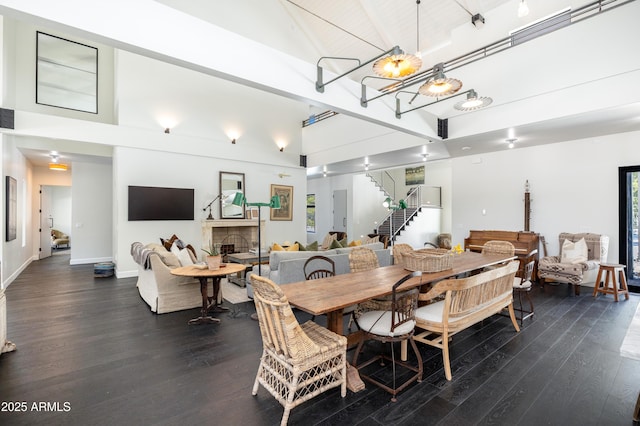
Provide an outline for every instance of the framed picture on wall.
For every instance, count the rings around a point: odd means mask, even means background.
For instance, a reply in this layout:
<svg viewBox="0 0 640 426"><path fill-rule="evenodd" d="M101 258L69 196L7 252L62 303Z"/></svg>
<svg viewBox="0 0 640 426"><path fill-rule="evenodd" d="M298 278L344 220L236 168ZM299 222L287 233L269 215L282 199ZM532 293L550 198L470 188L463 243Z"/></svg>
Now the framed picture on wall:
<svg viewBox="0 0 640 426"><path fill-rule="evenodd" d="M410 185L423 185L425 182L425 166L419 166L417 167L411 167L405 168L405 185L409 186Z"/></svg>
<svg viewBox="0 0 640 426"><path fill-rule="evenodd" d="M293 193L293 187L290 186L271 184L271 196L277 195L280 199L281 209L270 209L270 219L274 221L292 221Z"/></svg>
<svg viewBox="0 0 640 426"><path fill-rule="evenodd" d="M6 241L11 241L17 238L17 182L15 178L6 175L6 190L5 194L6 204L6 209L5 213L6 221L6 230L5 228Z"/></svg>

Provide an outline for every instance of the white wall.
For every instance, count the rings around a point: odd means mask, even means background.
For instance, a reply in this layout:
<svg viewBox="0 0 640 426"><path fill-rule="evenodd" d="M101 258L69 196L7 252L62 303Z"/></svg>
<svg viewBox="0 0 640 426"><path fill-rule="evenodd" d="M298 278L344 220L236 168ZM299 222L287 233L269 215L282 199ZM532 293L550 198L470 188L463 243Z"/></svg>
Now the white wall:
<svg viewBox="0 0 640 426"><path fill-rule="evenodd" d="M379 225L380 221L388 214L388 211L382 204L386 198L383 192L364 174L353 175L353 212L349 219L352 223L353 235L348 235L350 241L359 239L366 238L368 234L374 233L375 228Z"/></svg>
<svg viewBox="0 0 640 426"><path fill-rule="evenodd" d="M527 178L531 186L531 230L545 236L550 256L558 253L557 235L561 232L589 232L605 234L610 237L609 250L609 261L618 262L618 167L640 164L640 151L637 144L640 132L632 132L528 148L518 148L487 154L452 159L453 193L453 245L461 243L472 229L497 229L518 231L524 229L524 186Z"/></svg>
<svg viewBox="0 0 640 426"><path fill-rule="evenodd" d="M2 184L2 211L0 215L2 224L1 238L2 244L2 288L6 288L29 263L32 257L33 245L30 235L33 225L31 213L33 208L30 190L33 179L31 167L24 157L17 149L11 136L0 134L0 139L2 146L2 169L3 173ZM6 200L5 181L7 175L16 179L17 187L17 238L11 241L6 241L5 222L6 218L5 211Z"/></svg>
<svg viewBox="0 0 640 426"><path fill-rule="evenodd" d="M15 57L11 58L11 64L16 72L10 74L12 79L8 86L11 98L15 100L15 109L93 121L108 123L114 123L114 99L113 95L114 87L114 70L113 48L93 41L88 41L76 36L71 37L61 31L50 28L5 19L8 24L5 33L9 46L15 39ZM38 31L98 48L98 114L87 113L35 103L36 95L36 31Z"/></svg>
<svg viewBox="0 0 640 426"><path fill-rule="evenodd" d="M159 238L168 238L175 234L184 241L191 244L198 250L202 239L201 234L202 222L209 213L202 210L219 192L219 171L245 173L246 198L250 202L268 202L272 184L293 186L294 206L292 221L271 221L268 207L263 207L261 213L265 225L262 237L262 246L267 247L274 242L293 241L304 241L306 218L306 176L303 168L276 168L266 165L156 151L119 147L114 150L114 227L117 231L114 240L114 253L118 277L137 275L137 267L130 256L130 247L133 242L160 242ZM193 188L195 192L195 221L139 221L129 222L127 218L127 197L129 185ZM219 202L212 205L212 214L216 219L220 219ZM282 171L291 176L282 178L277 175Z"/></svg>
<svg viewBox="0 0 640 426"><path fill-rule="evenodd" d="M438 208L423 208L410 224L409 228L401 232L395 243L406 243L416 249L423 248L425 242L437 243L437 237L441 232L441 223L442 209Z"/></svg>
<svg viewBox="0 0 640 426"><path fill-rule="evenodd" d="M72 190L72 216L73 236L70 264L94 263L112 260L112 195L112 168L110 164L102 164L74 162L72 168L72 177L73 181Z"/></svg>

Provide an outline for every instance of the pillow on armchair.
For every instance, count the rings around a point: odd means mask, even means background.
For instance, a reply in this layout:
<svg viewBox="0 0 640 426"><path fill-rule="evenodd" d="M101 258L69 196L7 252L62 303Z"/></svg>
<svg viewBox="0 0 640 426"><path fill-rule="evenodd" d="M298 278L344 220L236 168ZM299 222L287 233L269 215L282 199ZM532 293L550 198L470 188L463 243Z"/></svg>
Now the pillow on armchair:
<svg viewBox="0 0 640 426"><path fill-rule="evenodd" d="M576 242L572 242L567 239L565 239L561 248L561 258L560 263L566 263L575 264L585 262L588 260L588 248L585 240L586 239L582 238Z"/></svg>

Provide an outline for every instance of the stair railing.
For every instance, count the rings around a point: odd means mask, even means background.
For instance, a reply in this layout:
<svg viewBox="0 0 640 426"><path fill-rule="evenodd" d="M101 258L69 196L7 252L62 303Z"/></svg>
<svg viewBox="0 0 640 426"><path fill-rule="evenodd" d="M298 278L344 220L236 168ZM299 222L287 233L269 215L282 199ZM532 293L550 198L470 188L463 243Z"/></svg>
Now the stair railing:
<svg viewBox="0 0 640 426"><path fill-rule="evenodd" d="M381 234L385 234L387 230L389 233L389 240L392 245L396 237L405 227L417 214L421 205L421 187L419 186L411 189L406 198L407 209L391 210L382 221L380 226L376 229L376 233ZM401 224L396 227L396 222L400 222L397 218L401 213ZM388 221L388 225L384 226L387 221Z"/></svg>

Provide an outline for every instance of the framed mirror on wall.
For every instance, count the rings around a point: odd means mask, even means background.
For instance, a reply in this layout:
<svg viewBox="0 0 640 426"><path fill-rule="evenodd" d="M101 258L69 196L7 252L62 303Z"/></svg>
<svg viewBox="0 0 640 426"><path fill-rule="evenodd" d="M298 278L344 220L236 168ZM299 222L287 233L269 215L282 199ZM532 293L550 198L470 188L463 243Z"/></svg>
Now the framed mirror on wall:
<svg viewBox="0 0 640 426"><path fill-rule="evenodd" d="M51 106L97 114L98 110L98 52L97 48L37 31L36 38L36 103Z"/></svg>
<svg viewBox="0 0 640 426"><path fill-rule="evenodd" d="M244 219L245 215L244 206L237 206L232 204L237 192L245 193L245 188L244 173L220 172L220 210L222 219Z"/></svg>

